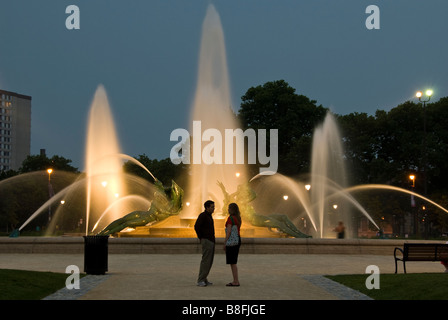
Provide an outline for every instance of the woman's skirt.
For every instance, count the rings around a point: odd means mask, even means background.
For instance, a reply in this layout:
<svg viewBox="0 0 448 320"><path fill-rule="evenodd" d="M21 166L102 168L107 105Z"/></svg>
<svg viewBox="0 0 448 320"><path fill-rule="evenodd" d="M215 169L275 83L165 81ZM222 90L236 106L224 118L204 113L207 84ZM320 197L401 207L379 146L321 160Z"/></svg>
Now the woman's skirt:
<svg viewBox="0 0 448 320"><path fill-rule="evenodd" d="M227 246L226 249L226 264L237 264L238 257L239 253L240 244L236 246Z"/></svg>

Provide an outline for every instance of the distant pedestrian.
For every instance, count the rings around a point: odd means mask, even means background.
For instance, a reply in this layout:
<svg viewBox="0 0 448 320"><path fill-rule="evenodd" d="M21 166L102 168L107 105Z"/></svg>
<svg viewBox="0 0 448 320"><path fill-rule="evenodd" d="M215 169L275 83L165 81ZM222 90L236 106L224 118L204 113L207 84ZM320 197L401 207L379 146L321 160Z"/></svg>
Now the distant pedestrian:
<svg viewBox="0 0 448 320"><path fill-rule="evenodd" d="M340 239L344 239L345 237L345 227L342 221L339 221L338 225L334 230L336 233L337 231L337 238Z"/></svg>
<svg viewBox="0 0 448 320"><path fill-rule="evenodd" d="M204 204L205 210L198 217L195 224L194 228L199 239L201 243L202 249L202 256L197 283L198 286L203 287L213 284L207 279L213 263L214 258L215 244L215 238L214 223L212 215L215 209L215 205L213 201L207 200Z"/></svg>
<svg viewBox="0 0 448 320"><path fill-rule="evenodd" d="M225 225L226 229L226 235L224 243L224 249L226 252L226 263L230 265L233 277L233 281L227 284L226 286L240 286L238 275L238 271L237 264L240 246L241 244L240 230L242 221L238 205L235 203L230 203L228 207L229 216L227 220ZM232 228L234 229L232 232Z"/></svg>

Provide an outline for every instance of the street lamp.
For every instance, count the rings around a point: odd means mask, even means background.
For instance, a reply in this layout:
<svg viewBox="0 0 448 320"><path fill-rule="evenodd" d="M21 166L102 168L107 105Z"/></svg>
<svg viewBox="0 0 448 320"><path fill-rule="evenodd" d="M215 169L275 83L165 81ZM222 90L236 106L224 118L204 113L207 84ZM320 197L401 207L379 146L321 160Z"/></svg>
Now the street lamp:
<svg viewBox="0 0 448 320"><path fill-rule="evenodd" d="M410 175L409 178L412 182L412 187L415 187L415 175Z"/></svg>
<svg viewBox="0 0 448 320"><path fill-rule="evenodd" d="M422 101L423 92L419 91L417 91L417 93L415 95L418 99L419 100L422 102L429 102L427 101L431 100L431 96L435 92L430 89L429 89L425 91L425 93L428 98L428 100L424 101Z"/></svg>
<svg viewBox="0 0 448 320"><path fill-rule="evenodd" d="M423 95L423 91L417 91L416 96L423 105L424 128L423 147L423 173L424 189L424 193L426 196L427 192L427 175L426 170L427 166L426 143L426 102L429 102L433 94L433 90L428 88L425 92L426 98L427 96L426 101L422 99Z"/></svg>
<svg viewBox="0 0 448 320"><path fill-rule="evenodd" d="M49 200L54 194L54 192L51 183L51 174L53 171L53 169L49 168L48 170L47 168L48 178L48 182ZM51 204L50 202L48 209L48 221L51 221L51 214L52 216L51 208Z"/></svg>
<svg viewBox="0 0 448 320"><path fill-rule="evenodd" d="M426 96L428 97L427 100L424 100L422 101L423 92L421 91L417 91L416 96L419 100L420 101L425 103L426 102L430 101L430 99L433 94L433 90L429 89L425 91Z"/></svg>
<svg viewBox="0 0 448 320"><path fill-rule="evenodd" d="M50 178L52 171L53 173L53 169L49 168L48 170L47 168L48 178L49 176L49 180L50 182Z"/></svg>

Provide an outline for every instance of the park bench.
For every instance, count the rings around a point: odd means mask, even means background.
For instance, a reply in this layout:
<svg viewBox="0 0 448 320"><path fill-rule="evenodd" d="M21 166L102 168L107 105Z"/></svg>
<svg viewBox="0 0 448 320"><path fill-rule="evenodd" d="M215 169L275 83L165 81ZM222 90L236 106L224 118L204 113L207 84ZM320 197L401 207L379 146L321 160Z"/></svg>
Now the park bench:
<svg viewBox="0 0 448 320"><path fill-rule="evenodd" d="M402 249L397 247L394 251L395 265L395 273L397 273L397 261L402 261L403 265L404 273L406 273L406 261L448 261L448 244L432 243L404 243L404 248ZM401 251L401 257L396 254Z"/></svg>

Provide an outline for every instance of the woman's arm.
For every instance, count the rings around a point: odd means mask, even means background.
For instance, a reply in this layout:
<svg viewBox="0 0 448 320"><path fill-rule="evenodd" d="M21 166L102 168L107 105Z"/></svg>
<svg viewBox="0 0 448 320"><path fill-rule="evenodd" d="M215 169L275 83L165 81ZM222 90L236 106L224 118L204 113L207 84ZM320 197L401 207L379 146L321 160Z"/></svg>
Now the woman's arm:
<svg viewBox="0 0 448 320"><path fill-rule="evenodd" d="M232 225L231 224L227 224L226 227L226 236L224 242L223 249L226 250L226 243L229 238L231 233L231 229Z"/></svg>

